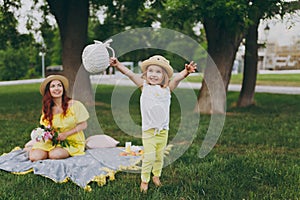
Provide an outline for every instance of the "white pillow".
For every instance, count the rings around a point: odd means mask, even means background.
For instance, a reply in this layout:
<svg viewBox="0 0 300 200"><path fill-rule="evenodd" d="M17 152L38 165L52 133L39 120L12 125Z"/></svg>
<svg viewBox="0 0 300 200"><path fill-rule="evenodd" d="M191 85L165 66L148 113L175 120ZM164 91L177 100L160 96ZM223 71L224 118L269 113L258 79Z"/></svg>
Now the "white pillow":
<svg viewBox="0 0 300 200"><path fill-rule="evenodd" d="M116 147L119 142L113 138L107 135L95 135L88 137L86 140L86 149L101 148Z"/></svg>

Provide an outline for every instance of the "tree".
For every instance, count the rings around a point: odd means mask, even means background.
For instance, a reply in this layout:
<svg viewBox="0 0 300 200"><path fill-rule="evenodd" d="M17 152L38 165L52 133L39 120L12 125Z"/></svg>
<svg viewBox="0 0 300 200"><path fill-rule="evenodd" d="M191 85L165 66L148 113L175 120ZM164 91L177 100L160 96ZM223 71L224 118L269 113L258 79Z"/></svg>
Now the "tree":
<svg viewBox="0 0 300 200"><path fill-rule="evenodd" d="M222 0L215 1L211 0L198 1L190 0L167 0L165 7L167 12L169 12L168 17L163 19L174 20L174 25L187 19L195 23L200 22L204 25L207 41L207 51L210 57L208 57L201 89L199 90L198 102L194 111L205 113L225 113L226 95L231 74L233 64L237 50L243 38L247 36L246 43L247 52L245 62L247 62L244 76L243 89L240 97L245 101L251 102L256 82L257 50L257 30L261 17L274 16L275 13L285 13L280 11L287 11L291 9L287 2L276 0L258 1L244 1L238 0L234 1ZM299 2L294 1L294 7L299 7ZM218 74L220 75L224 85L220 84ZM170 10L172 13L170 18Z"/></svg>
<svg viewBox="0 0 300 200"><path fill-rule="evenodd" d="M256 80L257 68L258 56L257 49L258 51L258 46L257 42L258 38L258 30L259 22L263 14L260 10L259 6L253 3L252 5L251 3L249 10L249 14L248 16L251 21L249 25L247 33L245 35L245 46L246 50L245 53L243 77L242 87L237 105L241 106L245 104L250 105L253 100L254 93ZM266 1L264 1L265 5L269 5L270 2Z"/></svg>
<svg viewBox="0 0 300 200"><path fill-rule="evenodd" d="M32 34L20 34L17 29L18 22L14 15L14 11L20 8L21 5L19 0L17 1L12 1L4 0L0 6L0 45L0 73L0 80L12 80L26 78L30 77L31 78L36 76L37 74L36 68L38 55L36 49L36 44L34 38Z"/></svg>
<svg viewBox="0 0 300 200"><path fill-rule="evenodd" d="M4 49L8 46L13 46L14 48L18 47L20 34L18 32L16 28L17 24L17 21L13 13L13 10L16 9L20 8L20 1L16 1L12 2L8 0L4 0L2 5L0 5L0 38L1 36L0 44L0 49Z"/></svg>
<svg viewBox="0 0 300 200"><path fill-rule="evenodd" d="M0 80L17 80L24 77L28 69L27 66L29 65L29 61L28 57L25 57L24 54L26 54L27 49L15 49L11 47L10 47L6 49L6 51L1 50L0 53L1 60L0 61L0 72L1 70L0 76Z"/></svg>
<svg viewBox="0 0 300 200"><path fill-rule="evenodd" d="M54 0L47 0L50 11L56 18L60 32L62 47L62 61L64 68L64 73L69 79L72 87L79 69L80 69L81 79L80 84L74 87L85 99L81 100L85 102L93 102L90 82L87 72L81 66L81 54L87 40L87 32L89 12L90 5L93 9L103 5L107 6L107 16L104 24L99 25L97 32L103 34L100 38L104 39L127 28L132 28L151 25L153 21L169 22L164 24L168 26L173 23L176 27L176 23L183 30L187 31L187 35L192 33L190 27L200 21L204 26L206 36L208 44L207 49L208 53L211 57L207 59L207 64L195 111L206 113L224 113L226 104L226 94L231 74L232 67L236 52L241 41L247 31L248 26L252 23L249 17L249 6L252 2L240 0L233 1L223 0L214 1L212 0L199 1L189 0L179 0L147 1L152 9L145 9L145 5L144 1L125 0L115 1L95 0L91 1L77 0L68 0L64 1ZM171 18L168 12L172 13Z"/></svg>
<svg viewBox="0 0 300 200"><path fill-rule="evenodd" d="M64 69L63 74L69 79L70 83L70 90L71 92L75 90L79 93L82 101L88 103L93 103L91 86L88 74L81 66L81 55L87 41L87 32L89 12L89 1L85 0L66 0L62 1L58 0L47 0L49 6L50 12L54 15L58 25L60 31L60 35L62 47L62 64ZM80 81L74 86L75 82L77 73L81 74L80 75Z"/></svg>
<svg viewBox="0 0 300 200"><path fill-rule="evenodd" d="M44 50L46 54L45 59L45 66L52 65L59 65L62 63L61 52L62 54L60 40L59 31L57 26L53 26L49 24L48 20L44 17L44 18L39 29L41 33L43 40L39 48L41 52L42 51Z"/></svg>
<svg viewBox="0 0 300 200"><path fill-rule="evenodd" d="M127 30L132 29L144 27L150 27L153 22L155 18L155 13L145 8L145 0L135 1L137 0L120 0L116 1L110 1L107 3L105 3L106 8L105 11L106 18L104 19L103 23L99 23L99 19L93 20L95 24L93 28L94 37L102 41L106 40L112 36L113 36ZM137 62L141 60L145 59L145 54L150 52L152 50L147 49L143 50L130 52L123 55L117 55L120 60L128 60ZM134 38L130 37L127 42L135 44L140 42L140 37ZM117 52L119 48L120 44L117 43L118 47ZM129 40L132 42L128 42Z"/></svg>
<svg viewBox="0 0 300 200"><path fill-rule="evenodd" d="M67 0L63 1L57 0L47 0L50 12L54 15L59 28L62 47L62 62L64 70L63 74L70 79L71 91L75 89L78 94L79 92L83 102L93 103L93 98L89 77L89 75L81 65L81 57L82 51L87 42L88 36L88 22L90 9L96 10L103 6L107 6L109 11L106 19L106 23L95 28L98 34L103 34L98 39L106 39L113 34L118 33L130 25L133 28L143 23L137 18L136 12L139 10L144 8L144 1L127 0L113 1L89 0L91 1L83 0ZM77 81L79 77L79 82L75 83L75 78ZM80 73L80 77L75 76Z"/></svg>
<svg viewBox="0 0 300 200"><path fill-rule="evenodd" d="M267 0L263 1L254 1L249 7L249 18L251 21L250 25L249 25L247 33L245 37L245 55L244 66L242 87L237 104L238 107L244 107L249 106L254 104L254 98L256 82L257 71L258 53L258 28L260 21L264 18L269 18L278 15L282 17L287 13L291 13L298 9L300 5L299 2L287 2L280 0Z"/></svg>
<svg viewBox="0 0 300 200"><path fill-rule="evenodd" d="M248 24L247 11L248 1L234 1L220 0L216 1L212 0L197 1L191 0L169 0L166 4L166 12L173 11L173 19L179 21L183 19L188 19L194 24L201 22L204 26L207 42L207 50L209 57L207 59L206 68L204 74L204 78L199 93L197 105L195 107L195 111L198 112L210 114L215 113L224 113L226 105L226 94L231 75L232 67L238 47L244 36L245 31ZM169 16L168 18L172 20Z"/></svg>

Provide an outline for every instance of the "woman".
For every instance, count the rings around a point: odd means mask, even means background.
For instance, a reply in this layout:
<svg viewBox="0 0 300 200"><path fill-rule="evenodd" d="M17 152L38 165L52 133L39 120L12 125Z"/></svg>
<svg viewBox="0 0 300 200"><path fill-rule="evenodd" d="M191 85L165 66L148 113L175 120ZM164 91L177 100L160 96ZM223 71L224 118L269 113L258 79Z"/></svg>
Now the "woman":
<svg viewBox="0 0 300 200"><path fill-rule="evenodd" d="M59 75L50 75L40 84L40 92L43 97L42 102L42 114L39 123L45 127L50 127L58 132L57 141L67 141L68 145L53 144L51 140L36 142L33 146L29 153L29 159L32 161L36 161L46 159L63 159L71 156L82 155L85 153L85 138L83 130L87 128L87 120L89 117L89 113L81 102L72 99L68 97L66 91L68 90L69 84L66 77Z"/></svg>

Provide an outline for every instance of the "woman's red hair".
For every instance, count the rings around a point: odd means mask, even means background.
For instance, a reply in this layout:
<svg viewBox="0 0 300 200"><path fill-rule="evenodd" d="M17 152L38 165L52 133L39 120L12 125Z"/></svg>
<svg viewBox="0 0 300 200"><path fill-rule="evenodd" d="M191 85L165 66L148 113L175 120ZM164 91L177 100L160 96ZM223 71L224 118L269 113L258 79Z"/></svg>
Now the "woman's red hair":
<svg viewBox="0 0 300 200"><path fill-rule="evenodd" d="M48 121L50 126L52 126L53 114L52 109L54 105L54 102L49 89L51 81L46 85L45 89L45 93L42 99L42 111L44 115L42 121L46 120ZM68 108L68 102L69 102L71 98L66 95L65 87L63 86L62 104L63 114L63 116L65 116Z"/></svg>

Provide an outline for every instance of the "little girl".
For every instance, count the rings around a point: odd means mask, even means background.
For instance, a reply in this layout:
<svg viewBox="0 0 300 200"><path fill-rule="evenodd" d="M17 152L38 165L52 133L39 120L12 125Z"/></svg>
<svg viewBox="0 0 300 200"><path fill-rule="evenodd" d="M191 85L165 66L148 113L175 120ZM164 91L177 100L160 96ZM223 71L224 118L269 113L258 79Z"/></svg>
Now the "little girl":
<svg viewBox="0 0 300 200"><path fill-rule="evenodd" d="M123 65L115 58L110 58L110 65L115 67L122 73L131 79L142 91L140 99L140 107L142 119L142 139L144 150L144 155L142 163L141 180L141 184L140 186L141 192L147 192L150 179L151 171L153 175L152 179L154 184L157 186L161 186L160 178L162 170L164 150L167 144L169 125L169 113L171 98L171 93L185 77L196 70L196 65L193 61L188 64L185 64L185 69L183 70L171 80L170 80L173 75L173 69L166 58L159 55L155 55L146 60L141 63L142 76L136 74Z"/></svg>

